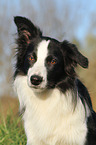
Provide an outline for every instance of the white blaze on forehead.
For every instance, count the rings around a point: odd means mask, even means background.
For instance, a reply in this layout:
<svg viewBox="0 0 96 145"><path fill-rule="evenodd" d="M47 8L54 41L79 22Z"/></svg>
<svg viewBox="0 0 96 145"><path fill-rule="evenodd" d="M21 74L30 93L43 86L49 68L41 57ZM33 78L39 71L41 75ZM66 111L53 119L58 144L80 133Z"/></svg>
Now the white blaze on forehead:
<svg viewBox="0 0 96 145"><path fill-rule="evenodd" d="M42 40L44 41L40 42L37 48L37 62L41 64L44 64L45 58L47 57L48 51L48 47L50 40L46 41L47 40Z"/></svg>
<svg viewBox="0 0 96 145"><path fill-rule="evenodd" d="M47 40L42 40L44 41L41 41L37 47L37 55L36 53L37 57L37 60L35 64L34 64L32 68L29 69L28 74L28 79L29 87L31 85L30 78L32 75L38 75L42 77L43 78L43 82L40 84L43 89L46 85L47 81L47 72L45 64L45 61L48 54L48 46L50 42L50 40L46 41Z"/></svg>

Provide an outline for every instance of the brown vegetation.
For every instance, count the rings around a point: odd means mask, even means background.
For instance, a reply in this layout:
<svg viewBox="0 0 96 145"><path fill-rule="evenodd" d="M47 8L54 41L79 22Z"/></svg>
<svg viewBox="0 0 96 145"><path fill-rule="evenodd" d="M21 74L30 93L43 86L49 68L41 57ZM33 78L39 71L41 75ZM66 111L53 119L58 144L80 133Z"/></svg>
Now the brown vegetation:
<svg viewBox="0 0 96 145"><path fill-rule="evenodd" d="M8 113L13 112L14 116L18 115L18 113L19 107L17 98L15 98L8 96L2 96L4 97L0 98L0 115L2 115L5 119L6 117L8 114Z"/></svg>

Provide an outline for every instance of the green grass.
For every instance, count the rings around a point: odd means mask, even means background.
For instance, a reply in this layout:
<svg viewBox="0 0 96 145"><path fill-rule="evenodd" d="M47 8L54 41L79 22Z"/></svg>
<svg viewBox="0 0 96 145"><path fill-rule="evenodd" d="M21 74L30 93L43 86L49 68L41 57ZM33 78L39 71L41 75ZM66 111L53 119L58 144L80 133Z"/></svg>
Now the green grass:
<svg viewBox="0 0 96 145"><path fill-rule="evenodd" d="M26 137L24 131L23 125L22 124L21 119L20 117L16 117L16 115L14 118L14 114L11 112L7 114L6 120L1 114L0 117L0 121L1 119L0 126L0 145L26 145Z"/></svg>

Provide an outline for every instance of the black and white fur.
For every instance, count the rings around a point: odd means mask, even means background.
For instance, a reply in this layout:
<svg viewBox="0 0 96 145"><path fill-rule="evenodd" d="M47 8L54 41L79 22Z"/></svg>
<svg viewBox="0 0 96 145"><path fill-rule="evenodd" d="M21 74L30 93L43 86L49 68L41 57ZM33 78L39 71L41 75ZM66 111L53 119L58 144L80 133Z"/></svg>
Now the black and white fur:
<svg viewBox="0 0 96 145"><path fill-rule="evenodd" d="M27 138L27 145L96 145L96 115L93 110L90 97L86 87L84 86L78 78L75 71L75 67L79 64L81 67L86 68L88 67L88 59L80 53L75 45L70 43L67 41L60 42L52 38L42 36L42 32L32 22L26 18L22 17L15 17L14 20L17 27L18 33L18 37L17 42L18 46L16 56L17 57L16 68L14 75L14 87L18 95L19 100L21 113L24 108L25 110L23 114L24 126Z"/></svg>

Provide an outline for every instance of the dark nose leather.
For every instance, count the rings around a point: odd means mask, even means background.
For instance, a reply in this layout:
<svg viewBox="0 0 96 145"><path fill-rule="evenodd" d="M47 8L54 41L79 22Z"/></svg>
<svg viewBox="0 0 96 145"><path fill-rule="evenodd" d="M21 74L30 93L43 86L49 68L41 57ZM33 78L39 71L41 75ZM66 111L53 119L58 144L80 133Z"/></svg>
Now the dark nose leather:
<svg viewBox="0 0 96 145"><path fill-rule="evenodd" d="M31 76L30 80L32 85L36 85L35 86L39 85L42 81L43 80L41 76L36 75L32 75L34 76Z"/></svg>

